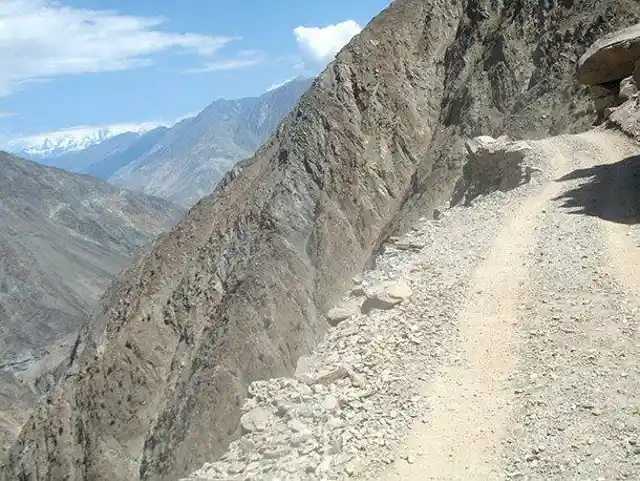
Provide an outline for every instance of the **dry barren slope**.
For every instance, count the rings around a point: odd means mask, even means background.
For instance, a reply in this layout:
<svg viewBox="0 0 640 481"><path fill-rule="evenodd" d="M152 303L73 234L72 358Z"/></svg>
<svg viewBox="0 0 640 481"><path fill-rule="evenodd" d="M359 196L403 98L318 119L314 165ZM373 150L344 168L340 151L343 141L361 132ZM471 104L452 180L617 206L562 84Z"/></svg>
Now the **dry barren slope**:
<svg viewBox="0 0 640 481"><path fill-rule="evenodd" d="M574 62L586 46L602 33L639 20L635 0L512 2L429 0L397 0L344 49L319 78L266 146L228 175L212 196L201 201L173 232L115 282L96 313L66 379L28 424L2 472L5 479L30 476L32 480L172 480L218 455L236 434L240 407L249 381L291 372L298 357L310 350L326 327L323 315L392 229L424 214L448 197L460 171L460 137L501 132L532 136L587 127L593 115L588 102L574 82Z"/></svg>
<svg viewBox="0 0 640 481"><path fill-rule="evenodd" d="M31 363L43 356L55 341L77 331L114 276L130 261L135 252L178 219L181 209L167 201L127 191L90 177L44 166L0 152L0 367L15 372L27 369Z"/></svg>
<svg viewBox="0 0 640 481"><path fill-rule="evenodd" d="M129 192L92 178L41 165L0 152L0 375L0 448L14 439L36 398L32 381L42 376L40 386L49 383L44 374L55 368L70 351L76 334L113 278L133 257L135 252L178 219L180 208L164 200ZM26 384L12 378L13 374L19 375Z"/></svg>

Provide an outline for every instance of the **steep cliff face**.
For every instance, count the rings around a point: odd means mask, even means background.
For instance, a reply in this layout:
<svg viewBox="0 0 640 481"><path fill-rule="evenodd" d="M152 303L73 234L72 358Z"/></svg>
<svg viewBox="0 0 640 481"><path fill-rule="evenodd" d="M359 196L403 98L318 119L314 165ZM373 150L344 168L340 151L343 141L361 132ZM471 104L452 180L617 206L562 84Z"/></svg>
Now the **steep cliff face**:
<svg viewBox="0 0 640 481"><path fill-rule="evenodd" d="M28 424L2 473L5 479L56 480L173 480L218 455L237 431L240 406L249 381L291 372L298 357L311 349L327 326L323 315L345 288L348 279L363 268L387 234L448 199L460 172L463 137L505 131L514 137L535 136L587 127L594 116L592 108L573 78L577 57L599 34L638 21L636 0L553 1L395 0L328 66L267 145L228 174L213 195L201 201L174 230L112 286L79 342L77 355L66 378Z"/></svg>
<svg viewBox="0 0 640 481"><path fill-rule="evenodd" d="M10 448L11 444L18 436L21 428L27 420L30 412L36 404L36 395L30 388L13 375L0 369L0 413L0 454L0 463L4 459L5 451Z"/></svg>

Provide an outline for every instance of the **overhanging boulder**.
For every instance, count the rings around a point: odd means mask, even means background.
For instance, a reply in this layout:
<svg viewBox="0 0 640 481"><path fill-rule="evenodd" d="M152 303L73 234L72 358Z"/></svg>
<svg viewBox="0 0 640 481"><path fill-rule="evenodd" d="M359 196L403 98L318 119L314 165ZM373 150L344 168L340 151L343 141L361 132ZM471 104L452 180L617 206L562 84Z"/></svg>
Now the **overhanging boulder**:
<svg viewBox="0 0 640 481"><path fill-rule="evenodd" d="M587 85L601 84L613 81L619 81L633 74L640 56L640 24L633 26L604 37L593 44L580 59L578 63L577 77L580 83Z"/></svg>

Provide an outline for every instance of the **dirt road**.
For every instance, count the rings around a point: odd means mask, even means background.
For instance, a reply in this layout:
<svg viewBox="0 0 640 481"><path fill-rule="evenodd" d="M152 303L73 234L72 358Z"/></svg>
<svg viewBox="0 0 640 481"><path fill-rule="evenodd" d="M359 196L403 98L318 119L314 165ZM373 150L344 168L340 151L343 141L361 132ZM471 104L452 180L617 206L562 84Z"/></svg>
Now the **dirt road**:
<svg viewBox="0 0 640 481"><path fill-rule="evenodd" d="M425 418L415 422L401 450L412 463L397 459L378 479L386 481L450 480L549 479L640 479L640 347L637 333L640 302L640 259L638 217L640 202L640 147L626 138L612 132L596 131L576 136L563 136L532 143L547 159L550 180L509 215L484 261L474 270L466 303L458 315L460 361L442 368L422 392L432 408Z"/></svg>

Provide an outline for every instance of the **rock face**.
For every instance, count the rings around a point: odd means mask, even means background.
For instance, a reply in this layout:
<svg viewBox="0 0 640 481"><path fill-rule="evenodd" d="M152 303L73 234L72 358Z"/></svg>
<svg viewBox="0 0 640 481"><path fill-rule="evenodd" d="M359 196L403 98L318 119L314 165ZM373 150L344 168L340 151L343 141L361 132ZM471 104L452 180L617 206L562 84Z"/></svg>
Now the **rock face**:
<svg viewBox="0 0 640 481"><path fill-rule="evenodd" d="M27 420L31 411L36 404L37 396L28 386L10 373L0 370L0 464L5 457L6 451L17 437L22 427Z"/></svg>
<svg viewBox="0 0 640 481"><path fill-rule="evenodd" d="M593 113L583 89L575 84L575 60L599 34L637 22L639 14L635 0L520 2L426 0L396 0L344 49L319 77L274 136L256 155L230 171L213 194L196 205L175 230L124 274L109 291L83 337L65 381L59 385L49 403L42 403L14 446L2 474L5 480L175 480L219 455L240 430L241 405L251 381L292 373L298 358L311 350L327 327L326 314L390 233L430 213L449 197L462 167L464 138L507 132L514 138L581 129L589 125Z"/></svg>
<svg viewBox="0 0 640 481"><path fill-rule="evenodd" d="M578 69L578 80L585 85L603 84L608 82L617 81L630 76L634 73L636 63L640 57L640 24L612 33L595 42L579 60Z"/></svg>

